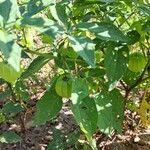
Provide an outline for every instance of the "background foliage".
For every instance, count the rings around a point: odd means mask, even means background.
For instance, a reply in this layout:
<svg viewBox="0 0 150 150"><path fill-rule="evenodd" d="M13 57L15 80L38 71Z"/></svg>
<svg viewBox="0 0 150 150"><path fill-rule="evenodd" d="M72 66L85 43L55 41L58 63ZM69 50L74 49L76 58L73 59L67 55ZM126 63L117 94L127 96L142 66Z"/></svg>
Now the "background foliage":
<svg viewBox="0 0 150 150"><path fill-rule="evenodd" d="M44 94L36 104L36 111L33 118L33 125L37 126L41 125L54 118L62 108L63 98L55 91L55 85L59 77L67 74L72 78L71 93L70 97L71 105L71 109L76 120L92 148L97 150L95 140L91 138L97 129L110 136L115 132L122 133L124 114L125 109L129 106L139 113L144 126L149 125L150 121L147 111L150 109L149 99L150 59L150 5L149 1L143 0L64 0L60 1L36 0L0 0L0 69L1 85L6 83L10 88L0 93L0 101L3 101L8 96L12 95L12 99L5 100L4 104L0 111L0 122L4 123L10 114L15 114L26 110L30 97L27 87L25 85L25 81L30 78L34 79L34 75L47 63L52 62L53 73L50 70L51 82ZM135 94L135 90L141 88L144 92L140 106L136 109L133 99L128 97L131 93ZM22 140L15 133L7 132L0 136L0 142L16 142ZM35 43L34 36L37 36L44 45L38 49L38 43ZM22 62L28 59L32 60L27 69ZM60 92L64 88L63 86L60 86ZM50 147L56 145L50 143ZM137 54L134 58L135 53Z"/></svg>

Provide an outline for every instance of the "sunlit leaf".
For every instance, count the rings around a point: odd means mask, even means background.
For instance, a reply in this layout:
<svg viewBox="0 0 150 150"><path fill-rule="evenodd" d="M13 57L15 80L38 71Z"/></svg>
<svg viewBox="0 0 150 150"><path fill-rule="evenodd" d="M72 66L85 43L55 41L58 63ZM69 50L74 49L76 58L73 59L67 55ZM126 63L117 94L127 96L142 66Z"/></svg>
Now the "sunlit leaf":
<svg viewBox="0 0 150 150"><path fill-rule="evenodd" d="M111 90L115 87L117 83L121 78L123 76L127 69L128 57L128 48L125 46L116 46L115 48L115 44L113 45L112 45L107 48L106 55L104 62L106 70L106 72L109 82L110 85L109 90Z"/></svg>
<svg viewBox="0 0 150 150"><path fill-rule="evenodd" d="M0 26L9 26L10 24L14 24L17 17L19 13L18 9L17 0L1 0L0 3Z"/></svg>
<svg viewBox="0 0 150 150"><path fill-rule="evenodd" d="M67 27L69 23L68 21L68 17L66 13L66 6L64 5L60 5L59 3L57 4L58 3L51 5L50 8L51 13L55 20L57 20L59 24L61 24Z"/></svg>
<svg viewBox="0 0 150 150"><path fill-rule="evenodd" d="M72 92L70 100L71 99L73 103L73 104L77 104L81 102L80 101L84 98L88 96L89 88L88 90L88 85L86 81L82 79L77 79L79 78L75 79L74 80L72 86Z"/></svg>
<svg viewBox="0 0 150 150"><path fill-rule="evenodd" d="M122 33L120 29L115 26L114 24L106 22L95 23L91 23L85 22L87 23L79 23L77 26L78 29L85 31L90 31L94 33L95 33L96 37L99 38L103 40L118 41L127 42L128 40L128 38Z"/></svg>
<svg viewBox="0 0 150 150"><path fill-rule="evenodd" d="M18 72L13 68L9 65L2 62L0 62L0 77L4 79L8 82L14 84L16 80L20 77L21 73L21 71Z"/></svg>
<svg viewBox="0 0 150 150"><path fill-rule="evenodd" d="M51 1L43 0L30 0L27 4L27 12L23 15L26 16L30 17L38 13L43 10L52 3Z"/></svg>
<svg viewBox="0 0 150 150"><path fill-rule="evenodd" d="M9 34L1 30L0 31L0 48L8 63L10 65L18 72L20 71L20 64L21 54L21 50L19 46L16 42L16 35L12 34Z"/></svg>
<svg viewBox="0 0 150 150"><path fill-rule="evenodd" d="M94 99L87 97L83 99L79 102L80 103L74 104L72 105L72 109L74 116L76 120L80 126L80 127L83 132L91 137L92 135L95 131L97 126L97 122L98 116L96 106L94 100Z"/></svg>
<svg viewBox="0 0 150 150"><path fill-rule="evenodd" d="M61 26L56 22L55 22L52 20L42 17L36 17L34 18L26 17L22 19L18 21L17 20L17 25L20 26L24 26L22 27L27 26L34 27L35 29L36 30L40 32L41 33L43 33L55 39L58 34L63 34L64 32L64 30L62 26Z"/></svg>
<svg viewBox="0 0 150 150"><path fill-rule="evenodd" d="M111 135L113 131L114 130L115 130L119 133L122 133L122 129L124 112L124 107L123 98L121 94L120 94L118 90L114 90L110 92L104 91L102 91L98 96L95 101L96 101L96 103L98 114L98 124L97 124L100 130L104 133L108 135Z"/></svg>
<svg viewBox="0 0 150 150"><path fill-rule="evenodd" d="M78 37L69 36L69 38L71 45L75 52L77 52L87 63L93 67L95 67L95 57L94 55L95 45L89 38L85 37L78 36Z"/></svg>

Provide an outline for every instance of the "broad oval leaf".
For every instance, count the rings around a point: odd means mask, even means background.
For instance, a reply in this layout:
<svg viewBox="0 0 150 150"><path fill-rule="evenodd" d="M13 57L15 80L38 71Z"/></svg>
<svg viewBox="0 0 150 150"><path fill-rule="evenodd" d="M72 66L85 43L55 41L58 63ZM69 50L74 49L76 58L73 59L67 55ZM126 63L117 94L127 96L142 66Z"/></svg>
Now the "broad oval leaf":
<svg viewBox="0 0 150 150"><path fill-rule="evenodd" d="M66 13L66 6L65 5L61 5L56 3L56 4L51 5L50 7L51 15L55 18L53 19L57 20L60 25L65 25L63 26L67 27L69 23L68 21L68 17Z"/></svg>
<svg viewBox="0 0 150 150"><path fill-rule="evenodd" d="M0 62L0 77L7 81L8 82L12 84L14 84L16 80L20 77L21 73L21 72L22 71L18 72L12 67L8 64L6 64L2 62Z"/></svg>
<svg viewBox="0 0 150 150"><path fill-rule="evenodd" d="M116 1L114 0L96 0L98 1L106 3L111 3Z"/></svg>
<svg viewBox="0 0 150 150"><path fill-rule="evenodd" d="M45 7L48 7L52 2L51 1L43 0L30 0L27 4L27 12L23 15L26 16L30 17L36 14L45 9L47 8Z"/></svg>
<svg viewBox="0 0 150 150"><path fill-rule="evenodd" d="M10 90L5 90L7 91L0 92L0 101L2 101L6 99L6 98L11 96L11 94L12 94Z"/></svg>
<svg viewBox="0 0 150 150"><path fill-rule="evenodd" d="M9 102L5 104L2 109L2 112L6 114L13 113L18 113L24 110L20 104L18 103Z"/></svg>
<svg viewBox="0 0 150 150"><path fill-rule="evenodd" d="M4 114L0 112L0 124L3 123L5 123L6 119L5 115Z"/></svg>
<svg viewBox="0 0 150 150"><path fill-rule="evenodd" d="M5 26L15 23L17 16L19 13L17 2L17 0L1 0L0 3L0 22L3 22L3 25L2 26ZM1 23L0 25L1 26Z"/></svg>
<svg viewBox="0 0 150 150"><path fill-rule="evenodd" d="M92 136L93 134L96 130L97 126L97 122L98 116L96 107L94 99L90 98L91 97L87 97L83 99L82 98L82 102L81 100L80 103L73 105L72 106L72 110L75 118L78 123L79 124L82 131L89 136Z"/></svg>
<svg viewBox="0 0 150 150"><path fill-rule="evenodd" d="M131 71L128 69L127 69L123 77L124 82L129 86L133 86L131 85L135 84L136 80L137 81L141 74L140 72L136 73Z"/></svg>
<svg viewBox="0 0 150 150"><path fill-rule="evenodd" d="M147 32L149 32L150 30L150 20L148 20L148 21L144 23L142 27L142 31Z"/></svg>
<svg viewBox="0 0 150 150"><path fill-rule="evenodd" d="M74 50L76 52L85 60L87 64L92 65L90 66L95 67L95 54L94 56L95 45L90 38L79 36L77 37L73 36L69 36L69 38L71 46Z"/></svg>
<svg viewBox="0 0 150 150"><path fill-rule="evenodd" d="M112 92L103 91L99 94L95 100L98 113L98 124L97 124L100 130L104 133L108 135L111 135L113 130L115 130L119 133L123 132L122 131L122 129L124 114L124 104L123 100L124 100L122 96L119 92L119 91L115 89L116 90L110 91Z"/></svg>
<svg viewBox="0 0 150 150"><path fill-rule="evenodd" d="M18 21L17 20L16 26L24 26L22 27L27 26L34 27L35 29L36 30L40 32L41 33L43 33L55 39L58 34L63 34L64 32L64 30L62 26L61 26L56 22L52 20L42 17L36 17L32 18L28 17L26 17L22 19Z"/></svg>
<svg viewBox="0 0 150 150"><path fill-rule="evenodd" d="M106 56L104 60L104 64L106 69L106 73L108 78L109 84L110 85L109 88L110 91L115 88L115 87L117 83L121 78L123 76L127 69L128 57L128 47L126 46L116 46L115 48L115 44L108 46L106 53Z"/></svg>
<svg viewBox="0 0 150 150"><path fill-rule="evenodd" d="M14 90L18 97L19 96L21 100L22 98L22 100L27 102L28 101L30 100L30 95L28 89L27 91L28 88L27 87L28 85L23 84L25 83L24 80L17 80L16 84L15 82L15 86Z"/></svg>
<svg viewBox="0 0 150 150"><path fill-rule="evenodd" d="M106 22L95 23L91 23L85 22L87 23L81 23L77 24L77 26L76 27L81 30L85 31L89 31L95 33L96 37L101 39L102 40L117 41L127 42L128 40L128 38L121 32L119 28L117 28L114 24Z"/></svg>
<svg viewBox="0 0 150 150"><path fill-rule="evenodd" d="M19 46L16 42L16 35L12 34L8 34L7 32L0 30L0 48L8 63L9 64L14 68L17 72L20 71L20 66L21 52L21 48Z"/></svg>
<svg viewBox="0 0 150 150"><path fill-rule="evenodd" d="M139 8L143 14L149 17L150 19L150 5L140 4Z"/></svg>
<svg viewBox="0 0 150 150"><path fill-rule="evenodd" d="M128 44L131 44L132 45L139 41L141 36L136 30L131 30L133 31L129 31L127 34L127 35L129 39Z"/></svg>
<svg viewBox="0 0 150 150"><path fill-rule="evenodd" d="M104 77L105 73L105 69L101 68L97 68L99 67L95 68L86 68L81 71L81 77L82 75L85 76L87 78L93 77L97 77L101 78Z"/></svg>
<svg viewBox="0 0 150 150"><path fill-rule="evenodd" d="M33 124L36 125L41 125L46 123L46 121L48 121L55 117L61 109L62 107L62 98L56 94L55 87L55 82L53 82L49 90L48 89L39 101L38 101L36 106L37 110L33 119Z"/></svg>
<svg viewBox="0 0 150 150"><path fill-rule="evenodd" d="M72 84L72 91L71 98L69 99L71 99L73 104L81 103L80 102L81 100L88 96L89 92L88 86L87 82L83 79L80 79L78 78L74 80Z"/></svg>
<svg viewBox="0 0 150 150"><path fill-rule="evenodd" d="M61 131L61 130L54 128L53 131L53 141L49 143L51 144L48 145L48 149L46 150L58 150L56 149L62 150L66 149L66 143L64 142L64 138L65 138Z"/></svg>
<svg viewBox="0 0 150 150"><path fill-rule="evenodd" d="M52 55L46 54L44 55L39 56L32 61L30 65L22 74L20 78L23 79L24 79L35 73L41 69L46 63L49 63L47 62L53 58Z"/></svg>
<svg viewBox="0 0 150 150"><path fill-rule="evenodd" d="M3 143L16 143L21 141L21 137L16 134L15 132L11 131L7 131L3 133L0 135L0 142Z"/></svg>

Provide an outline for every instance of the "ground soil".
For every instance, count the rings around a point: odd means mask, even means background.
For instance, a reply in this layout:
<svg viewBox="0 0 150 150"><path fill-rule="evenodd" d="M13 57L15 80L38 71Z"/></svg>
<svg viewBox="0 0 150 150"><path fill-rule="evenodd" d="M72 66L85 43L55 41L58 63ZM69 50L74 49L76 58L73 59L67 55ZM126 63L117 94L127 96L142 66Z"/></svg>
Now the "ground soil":
<svg viewBox="0 0 150 150"><path fill-rule="evenodd" d="M65 102L61 111L55 120L48 122L44 125L37 127L31 127L30 124L32 114L28 114L27 118L28 118L25 123L26 130L22 132L20 124L21 124L19 117L20 116L16 116L10 123L0 125L0 130L1 134L4 131L8 130L12 130L14 131L22 137L22 142L17 143L13 144L0 144L0 150L45 150L47 147L49 143L53 141L53 133L51 129L56 128L61 130L62 134L67 135L77 129L78 129L78 127L69 109L69 101ZM130 130L125 132L124 135L115 135L111 138L106 137L106 136L99 132L98 132L94 135L96 140L97 140L97 145L99 150L150 150L150 130L147 130L143 129L139 131L134 130L136 131ZM69 147L65 149L71 150L75 149L74 148L74 147Z"/></svg>

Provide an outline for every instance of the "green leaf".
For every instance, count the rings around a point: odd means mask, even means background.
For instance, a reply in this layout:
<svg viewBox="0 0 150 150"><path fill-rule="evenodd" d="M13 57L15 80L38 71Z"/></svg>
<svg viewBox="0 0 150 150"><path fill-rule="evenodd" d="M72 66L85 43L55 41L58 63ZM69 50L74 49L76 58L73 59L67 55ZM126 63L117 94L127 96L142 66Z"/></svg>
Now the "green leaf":
<svg viewBox="0 0 150 150"><path fill-rule="evenodd" d="M84 144L82 149L85 150L91 150L91 148L89 144ZM94 150L95 150L95 149L94 148Z"/></svg>
<svg viewBox="0 0 150 150"><path fill-rule="evenodd" d="M27 78L38 71L47 63L52 59L52 56L48 54L44 54L46 55L39 56L32 61L30 65L22 74L20 78L23 79Z"/></svg>
<svg viewBox="0 0 150 150"><path fill-rule="evenodd" d="M8 131L4 132L4 133L0 135L0 142L3 143L16 143L21 141L21 137L16 134L15 132L11 131Z"/></svg>
<svg viewBox="0 0 150 150"><path fill-rule="evenodd" d="M62 133L59 129L53 129L53 140L48 146L48 150L65 150L65 146L64 139L65 138Z"/></svg>
<svg viewBox="0 0 150 150"><path fill-rule="evenodd" d="M0 85L7 83L6 82L4 79L0 78Z"/></svg>
<svg viewBox="0 0 150 150"><path fill-rule="evenodd" d="M54 62L55 60L55 64L56 66L65 70L66 69L68 69L68 66L70 70L74 70L75 68L75 62L70 59L66 59L66 63L64 63L64 57L61 57L63 56L58 54L56 58L55 56ZM67 62L67 66L66 68L66 64Z"/></svg>
<svg viewBox="0 0 150 150"><path fill-rule="evenodd" d="M83 76L90 77L100 77L98 78L104 77L105 73L105 69L99 68L87 68L85 69L81 72L85 75Z"/></svg>
<svg viewBox="0 0 150 150"><path fill-rule="evenodd" d="M7 114L10 113L18 113L23 111L24 110L20 104L18 103L9 102L5 104L2 109L2 112Z"/></svg>
<svg viewBox="0 0 150 150"><path fill-rule="evenodd" d="M13 34L9 34L1 30L0 31L0 48L2 52L7 60L8 64L11 65L18 73L20 70L20 64L21 54L21 50L19 46L15 41L16 41L16 36Z"/></svg>
<svg viewBox="0 0 150 150"><path fill-rule="evenodd" d="M35 126L36 125L41 125L43 124L55 117L61 109L62 107L62 98L56 94L55 89L55 82L54 82L48 91L46 91L44 95L42 97L37 103L36 108L37 108L37 112L35 114L34 118L33 118Z"/></svg>
<svg viewBox="0 0 150 150"><path fill-rule="evenodd" d="M16 18L19 12L18 9L17 0L1 0L0 3L0 26L2 26L2 27L8 24L16 23L15 22Z"/></svg>
<svg viewBox="0 0 150 150"><path fill-rule="evenodd" d="M97 2L110 3L117 1L115 0L86 0L84 1L91 2Z"/></svg>
<svg viewBox="0 0 150 150"><path fill-rule="evenodd" d="M56 4L51 5L50 8L51 14L55 20L57 20L60 25L63 25L67 27L69 23L68 22L68 17L66 13L66 6L65 5L61 5L56 3Z"/></svg>
<svg viewBox="0 0 150 150"><path fill-rule="evenodd" d="M64 48L60 49L60 53L61 52L63 56L68 57L72 59L77 59L78 58L78 54L74 51L72 47L66 47L68 48Z"/></svg>
<svg viewBox="0 0 150 150"><path fill-rule="evenodd" d="M39 32L43 33L53 38L54 40L59 34L63 34L65 32L63 28L56 23L54 23L54 24L46 26L46 27L39 29Z"/></svg>
<svg viewBox="0 0 150 150"><path fill-rule="evenodd" d="M142 31L146 32L150 32L150 20L148 20L148 21L144 23L142 27Z"/></svg>
<svg viewBox="0 0 150 150"><path fill-rule="evenodd" d="M77 104L80 103L81 100L88 96L89 91L87 82L83 79L80 79L78 78L74 80L72 84L72 91L71 98L70 98L75 106Z"/></svg>
<svg viewBox="0 0 150 150"><path fill-rule="evenodd" d="M145 15L149 17L150 17L150 5L140 4L139 8L143 13Z"/></svg>
<svg viewBox="0 0 150 150"><path fill-rule="evenodd" d="M98 126L100 130L104 133L108 135L111 135L113 130L115 130L119 133L122 133L122 129L124 114L124 107L123 98L121 94L120 94L118 90L114 90L110 92L104 91L102 91L97 97L95 101L96 103L98 114Z"/></svg>
<svg viewBox="0 0 150 150"><path fill-rule="evenodd" d="M126 36L119 30L119 28L114 25L114 24L106 22L94 23L90 23L86 22L88 23L79 23L77 26L78 29L85 31L89 31L95 33L95 35L96 37L101 39L102 40L117 41L127 42L128 40Z"/></svg>
<svg viewBox="0 0 150 150"><path fill-rule="evenodd" d="M141 73L139 72L137 73L136 71L136 73L131 71L128 69L127 69L123 77L124 82L129 86L133 85L138 79L140 77Z"/></svg>
<svg viewBox="0 0 150 150"><path fill-rule="evenodd" d="M128 101L126 105L126 108L134 112L138 112L139 110L137 109L139 109L136 102L134 101Z"/></svg>
<svg viewBox="0 0 150 150"><path fill-rule="evenodd" d="M81 6L85 5L83 6L88 5L92 4L90 5L97 4L110 3L115 2L115 0L76 0L75 3L76 4L80 5L79 4L81 5L79 6Z"/></svg>
<svg viewBox="0 0 150 150"><path fill-rule="evenodd" d="M97 1L100 1L100 2L105 2L105 3L112 3L112 2L116 2L116 0L97 0ZM94 1L94 0L93 0ZM96 1L96 0L95 0Z"/></svg>
<svg viewBox="0 0 150 150"><path fill-rule="evenodd" d="M55 128L52 130L53 134L53 138L52 142L50 142L48 146L48 150L63 150L67 149L68 146L73 147L75 146L76 142L78 142L79 136L80 136L80 132L76 130L68 134L66 138L65 137L62 133L61 130Z"/></svg>
<svg viewBox="0 0 150 150"><path fill-rule="evenodd" d="M46 20L44 18L38 17L35 18L34 16L34 18L26 17L22 19L17 21L17 25L25 27L24 26L38 27L44 27L42 26L46 25Z"/></svg>
<svg viewBox="0 0 150 150"><path fill-rule="evenodd" d="M109 88L110 92L114 87L115 89L115 87L117 83L121 78L123 76L127 69L128 57L128 47L126 46L116 46L115 48L115 44L111 44L107 49L106 54L105 61L104 59L104 64L106 69L106 73L109 81L109 86L110 84Z"/></svg>
<svg viewBox="0 0 150 150"><path fill-rule="evenodd" d="M73 106L72 104L72 109L74 116L76 120L80 126L82 131L89 136L92 136L96 128L97 120L97 112L94 100L91 98L87 97L89 93L88 85L86 81L83 79L75 79L72 84L72 90L71 99Z"/></svg>
<svg viewBox="0 0 150 150"><path fill-rule="evenodd" d="M133 0L121 0L130 7L132 7L134 5Z"/></svg>
<svg viewBox="0 0 150 150"><path fill-rule="evenodd" d="M64 30L62 26L60 26L57 22L53 22L55 21L42 17L40 17L32 18L27 17L23 18L24 19L18 21L16 24L16 25L20 26L24 26L22 27L27 26L34 27L35 29L41 33L43 33L53 38L57 38L55 37L59 34L63 34L64 32Z"/></svg>
<svg viewBox="0 0 150 150"><path fill-rule="evenodd" d="M21 54L21 58L26 58L24 59L29 58L30 60L30 56L24 51L22 51Z"/></svg>
<svg viewBox="0 0 150 150"><path fill-rule="evenodd" d="M27 4L27 13L23 15L26 16L30 17L38 13L44 9L52 3L51 1L43 0L30 0Z"/></svg>
<svg viewBox="0 0 150 150"><path fill-rule="evenodd" d="M141 36L140 35L136 30L131 30L133 31L129 31L127 34L127 35L129 39L128 44L131 44L132 45L139 41Z"/></svg>
<svg viewBox="0 0 150 150"><path fill-rule="evenodd" d="M20 97L23 101L27 101L26 102L30 100L30 96L28 90L26 89L28 89L26 85L25 87L24 81L20 80L18 80L15 85L15 88L14 88L16 95Z"/></svg>
<svg viewBox="0 0 150 150"><path fill-rule="evenodd" d="M70 145L74 145L77 144L75 143L79 141L78 140L80 137L80 132L77 130L76 130L72 132L67 135L67 138L66 143Z"/></svg>
<svg viewBox="0 0 150 150"><path fill-rule="evenodd" d="M85 60L87 64L92 65L90 66L95 67L95 57L94 55L95 45L90 38L79 36L77 37L69 36L69 38L71 45L75 52L76 52Z"/></svg>
<svg viewBox="0 0 150 150"><path fill-rule="evenodd" d="M16 80L20 77L21 73L21 72L22 71L18 72L15 70L13 69L15 68L13 68L9 65L2 62L0 62L0 77L4 79L8 82L12 84L14 84Z"/></svg>
<svg viewBox="0 0 150 150"><path fill-rule="evenodd" d="M0 101L2 101L6 99L7 97L11 96L11 91L7 90L8 91L0 92Z"/></svg>
<svg viewBox="0 0 150 150"><path fill-rule="evenodd" d="M6 118L4 114L2 112L1 114L1 109L0 112L0 124L5 122L6 120Z"/></svg>
<svg viewBox="0 0 150 150"><path fill-rule="evenodd" d="M89 97L85 97L87 98L82 99L79 103L75 104L72 105L72 111L76 120L80 126L81 130L86 134L91 137L95 131L97 127L97 122L98 116L96 106L94 101L95 100Z"/></svg>

